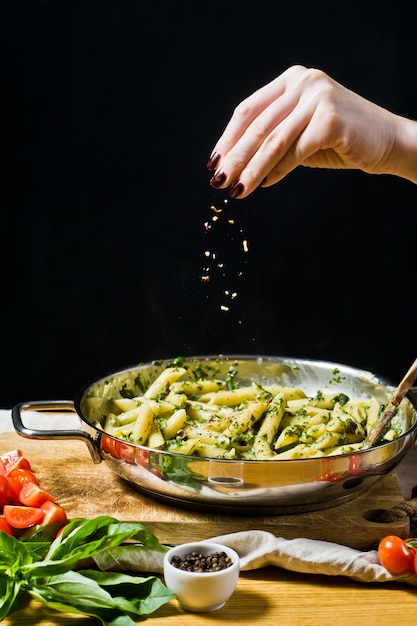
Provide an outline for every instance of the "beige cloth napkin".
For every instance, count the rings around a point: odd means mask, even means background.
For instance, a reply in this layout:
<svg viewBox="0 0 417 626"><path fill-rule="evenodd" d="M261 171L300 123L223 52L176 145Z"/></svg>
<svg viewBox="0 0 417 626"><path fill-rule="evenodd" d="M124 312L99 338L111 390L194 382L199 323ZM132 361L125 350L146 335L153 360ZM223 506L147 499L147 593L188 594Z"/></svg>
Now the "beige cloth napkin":
<svg viewBox="0 0 417 626"><path fill-rule="evenodd" d="M376 550L361 551L331 542L299 538L289 540L276 536L269 532L258 530L249 530L213 537L207 540L223 544L235 549L239 555L241 572L271 566L275 566L288 570L308 574L316 574L347 577L360 582L389 582L398 581L417 586L417 576L393 576L380 564ZM128 550L120 551L116 549L104 555L98 555L95 561L100 569L127 569L144 572L163 573L163 555L159 552L145 552L132 545Z"/></svg>
<svg viewBox="0 0 417 626"><path fill-rule="evenodd" d="M378 582L401 581L417 586L417 576L393 576L379 563L377 551L373 550L363 552L358 550L331 542L299 538L289 540L275 536L270 532L254 530L219 536L213 540L233 548L238 552L242 571L255 569L268 566L275 566L301 573L348 577L361 582Z"/></svg>

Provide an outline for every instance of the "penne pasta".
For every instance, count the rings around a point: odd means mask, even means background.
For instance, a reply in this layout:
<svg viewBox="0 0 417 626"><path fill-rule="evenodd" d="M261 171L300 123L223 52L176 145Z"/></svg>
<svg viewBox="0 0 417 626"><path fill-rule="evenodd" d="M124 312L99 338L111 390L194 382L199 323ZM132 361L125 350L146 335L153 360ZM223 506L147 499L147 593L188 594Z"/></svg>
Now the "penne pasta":
<svg viewBox="0 0 417 626"><path fill-rule="evenodd" d="M182 429L185 424L187 417L188 416L184 408L176 410L168 419L161 424L161 429L166 440L174 438L178 432Z"/></svg>
<svg viewBox="0 0 417 626"><path fill-rule="evenodd" d="M160 394L166 392L169 388L170 384L174 382L179 379L182 375L186 373L185 368L179 367L168 367L162 372L146 391L144 395L146 399L147 398L155 398Z"/></svg>
<svg viewBox="0 0 417 626"><path fill-rule="evenodd" d="M147 443L149 434L150 434L154 419L154 415L151 408L148 403L144 403L140 405L137 411L137 416L132 428L132 432L131 434L133 442L143 444Z"/></svg>
<svg viewBox="0 0 417 626"><path fill-rule="evenodd" d="M226 382L224 381L212 379L202 379L195 381L191 381L187 380L176 382L171 385L171 391L175 393L182 393L188 396L200 396L203 394L217 392L226 386Z"/></svg>
<svg viewBox="0 0 417 626"><path fill-rule="evenodd" d="M224 434L228 437L235 438L244 433L260 419L267 409L267 403L256 401L251 401L245 408L234 414L230 424L224 431Z"/></svg>
<svg viewBox="0 0 417 626"><path fill-rule="evenodd" d="M384 407L375 398L355 399L340 393L323 394L320 390L311 398L300 388L286 385L251 383L239 387L233 377L233 388L228 388L230 381L213 378L187 379L187 369L180 367L167 367L140 396L129 398L122 397L106 399L107 413L95 398L89 399L89 406L97 421L106 432L127 441L170 452L220 459L278 460L310 458L349 453L359 449ZM386 441L391 441L402 433L395 423L384 435Z"/></svg>

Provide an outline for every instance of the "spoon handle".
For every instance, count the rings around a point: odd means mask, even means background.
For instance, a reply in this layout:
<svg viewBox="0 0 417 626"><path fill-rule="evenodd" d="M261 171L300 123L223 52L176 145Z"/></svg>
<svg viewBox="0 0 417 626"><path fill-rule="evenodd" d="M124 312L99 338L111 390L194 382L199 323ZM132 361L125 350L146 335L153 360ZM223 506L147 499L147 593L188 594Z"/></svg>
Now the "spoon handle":
<svg viewBox="0 0 417 626"><path fill-rule="evenodd" d="M395 390L391 399L391 403L395 406L398 406L409 390L415 381L417 377L417 358L408 370L408 371Z"/></svg>
<svg viewBox="0 0 417 626"><path fill-rule="evenodd" d="M383 431L388 423L396 413L399 405L417 378L417 359L416 359L400 382L392 395L390 400L385 409L379 418L375 423L369 432L363 444L363 448L368 448L373 446L377 442Z"/></svg>

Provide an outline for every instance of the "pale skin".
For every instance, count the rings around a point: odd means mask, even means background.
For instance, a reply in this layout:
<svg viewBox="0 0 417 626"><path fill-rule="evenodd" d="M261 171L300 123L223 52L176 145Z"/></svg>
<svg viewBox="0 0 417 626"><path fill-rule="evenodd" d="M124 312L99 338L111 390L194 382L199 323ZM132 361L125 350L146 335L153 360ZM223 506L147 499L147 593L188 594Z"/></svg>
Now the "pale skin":
<svg viewBox="0 0 417 626"><path fill-rule="evenodd" d="M300 165L313 168L344 169L356 169L371 174L385 174L397 176L417 184L417 122L393 113L351 91L320 70L297 66L292 66L275 79L238 104L229 122L214 148L207 166L213 173L210 183L216 188L229 188L229 194L235 198L244 198L259 187L271 187Z"/></svg>

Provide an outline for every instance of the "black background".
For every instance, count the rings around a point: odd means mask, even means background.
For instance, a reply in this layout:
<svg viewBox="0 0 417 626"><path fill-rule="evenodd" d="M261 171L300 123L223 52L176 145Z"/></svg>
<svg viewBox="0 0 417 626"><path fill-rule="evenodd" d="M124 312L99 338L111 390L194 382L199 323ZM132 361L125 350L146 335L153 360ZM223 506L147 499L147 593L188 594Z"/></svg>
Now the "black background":
<svg viewBox="0 0 417 626"><path fill-rule="evenodd" d="M72 398L82 385L110 372L145 360L183 355L234 353L282 355L332 360L370 370L396 381L415 358L413 291L415 256L417 187L404 180L349 171L317 171L300 168L275 187L258 191L245 200L227 202L227 194L211 189L205 164L236 103L294 63L321 68L353 90L404 116L416 117L417 103L415 28L405 2L379 2L335 4L331 2L261 3L147 3L118 0L73 2L34 1L1 3L1 203L0 406L6 407L23 400ZM201 281L207 265L204 250L214 251L224 270L211 266L212 281ZM224 217L214 226L212 204L235 221L233 228ZM229 289L239 294L232 302L222 291ZM249 253L242 253L242 239L248 240ZM219 309L226 302L229 312Z"/></svg>

